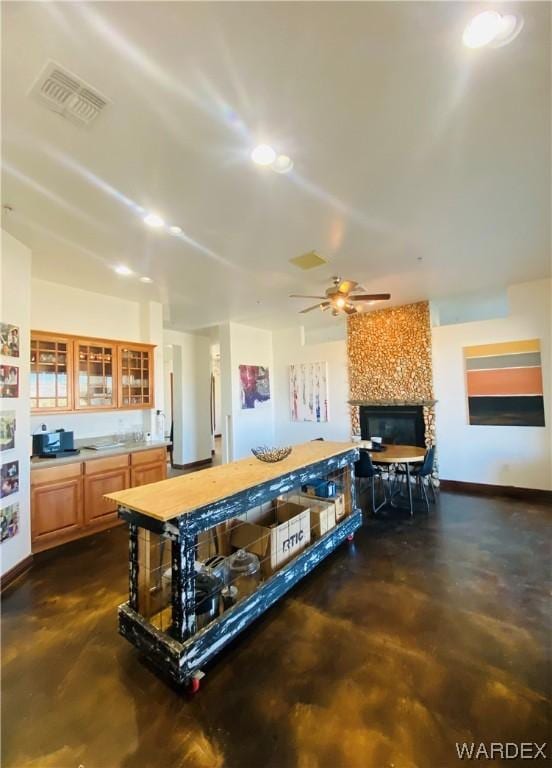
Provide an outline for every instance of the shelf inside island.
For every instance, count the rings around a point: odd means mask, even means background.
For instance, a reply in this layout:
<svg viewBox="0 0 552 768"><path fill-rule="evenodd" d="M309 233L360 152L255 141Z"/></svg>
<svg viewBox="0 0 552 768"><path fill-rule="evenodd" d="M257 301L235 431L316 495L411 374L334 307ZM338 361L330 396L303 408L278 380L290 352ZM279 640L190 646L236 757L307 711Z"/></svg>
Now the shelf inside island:
<svg viewBox="0 0 552 768"><path fill-rule="evenodd" d="M118 515L129 523L129 601L119 607L119 631L162 671L179 683L189 682L220 649L297 583L361 525L362 517L356 505L354 466L359 450L349 443L315 441L295 446L287 459L272 464L249 458L156 483L107 495L118 505Z"/></svg>

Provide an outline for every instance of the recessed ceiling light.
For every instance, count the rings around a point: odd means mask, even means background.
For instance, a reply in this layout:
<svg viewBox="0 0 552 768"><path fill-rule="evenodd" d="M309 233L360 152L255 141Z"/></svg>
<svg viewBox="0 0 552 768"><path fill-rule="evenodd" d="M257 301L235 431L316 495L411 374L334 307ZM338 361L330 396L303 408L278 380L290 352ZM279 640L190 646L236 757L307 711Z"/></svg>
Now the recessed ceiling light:
<svg viewBox="0 0 552 768"><path fill-rule="evenodd" d="M174 235L178 235L178 234L182 233L182 228L178 226L169 226L169 232Z"/></svg>
<svg viewBox="0 0 552 768"><path fill-rule="evenodd" d="M520 32L524 23L522 17L511 14L502 15L495 11L484 11L473 18L465 28L462 39L465 46L471 48L480 48L489 45L496 47L504 46L512 41Z"/></svg>
<svg viewBox="0 0 552 768"><path fill-rule="evenodd" d="M285 155L279 155L272 164L272 168L275 172L284 174L292 170L293 166L293 162L289 156Z"/></svg>
<svg viewBox="0 0 552 768"><path fill-rule="evenodd" d="M118 274L124 276L128 276L133 274L133 272L128 266L124 265L118 265L114 267L114 271Z"/></svg>
<svg viewBox="0 0 552 768"><path fill-rule="evenodd" d="M146 276L143 276L138 279L143 283L144 283L148 284L153 282L151 278Z"/></svg>
<svg viewBox="0 0 552 768"><path fill-rule="evenodd" d="M143 220L145 224L153 228L158 228L163 226L164 222L161 217L154 213L150 213L145 216Z"/></svg>
<svg viewBox="0 0 552 768"><path fill-rule="evenodd" d="M271 165L276 160L276 153L274 149L268 145L264 144L261 144L254 148L251 154L251 159L257 164L263 166Z"/></svg>

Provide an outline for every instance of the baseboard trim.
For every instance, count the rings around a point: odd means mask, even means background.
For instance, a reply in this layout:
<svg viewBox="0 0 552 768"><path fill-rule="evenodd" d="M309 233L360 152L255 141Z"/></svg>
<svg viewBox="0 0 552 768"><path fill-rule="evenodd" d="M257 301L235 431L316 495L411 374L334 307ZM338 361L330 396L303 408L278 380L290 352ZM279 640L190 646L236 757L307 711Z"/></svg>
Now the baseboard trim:
<svg viewBox="0 0 552 768"><path fill-rule="evenodd" d="M178 469L195 469L211 465L212 463L212 458L213 457L185 464L173 464L173 468Z"/></svg>
<svg viewBox="0 0 552 768"><path fill-rule="evenodd" d="M462 493L490 496L504 496L511 498L537 502L548 502L552 501L552 491L511 486L486 484L442 479L439 486L441 490Z"/></svg>
<svg viewBox="0 0 552 768"><path fill-rule="evenodd" d="M1 577L0 586L0 593L2 593L18 578L30 569L33 561L33 554L30 554L7 572Z"/></svg>

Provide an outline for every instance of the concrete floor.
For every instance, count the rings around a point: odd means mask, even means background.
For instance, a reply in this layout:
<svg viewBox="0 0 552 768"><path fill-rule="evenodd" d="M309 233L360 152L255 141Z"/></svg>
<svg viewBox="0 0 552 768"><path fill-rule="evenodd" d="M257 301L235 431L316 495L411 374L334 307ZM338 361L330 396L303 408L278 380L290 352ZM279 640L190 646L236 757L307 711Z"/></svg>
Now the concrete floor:
<svg viewBox="0 0 552 768"><path fill-rule="evenodd" d="M549 616L551 516L543 505L442 493L439 509L410 521L388 520L367 523L351 545L345 544L226 651L209 668L200 693L192 698L165 685L139 658L137 652L116 633L116 605L126 599L127 545L125 529L119 528L37 556L32 571L8 590L3 605L2 724L3 768L362 768L442 768L466 764L456 758L455 741L548 741L550 674ZM528 764L511 760L503 765Z"/></svg>

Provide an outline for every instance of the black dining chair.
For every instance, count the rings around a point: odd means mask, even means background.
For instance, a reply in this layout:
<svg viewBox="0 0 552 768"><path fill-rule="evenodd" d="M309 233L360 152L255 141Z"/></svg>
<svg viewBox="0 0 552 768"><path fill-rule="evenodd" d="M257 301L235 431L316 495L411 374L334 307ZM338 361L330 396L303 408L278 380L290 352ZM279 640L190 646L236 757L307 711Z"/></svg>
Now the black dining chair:
<svg viewBox="0 0 552 768"><path fill-rule="evenodd" d="M367 451L361 450L359 459L355 464L355 477L358 478L360 487L360 480L364 479L369 480L371 495L371 507L374 515L387 503L387 496L385 484L383 477L381 468L374 466L370 455ZM379 481L380 487L383 493L383 499L376 505L376 481Z"/></svg>
<svg viewBox="0 0 552 768"><path fill-rule="evenodd" d="M435 488L433 482L433 475L435 456L435 446L431 446L426 451L423 462L417 467L413 467L410 471L410 476L415 479L416 487L420 497L424 501L427 511L429 512L430 501L427 491L427 487L431 492L431 499L434 504L436 500ZM405 469L399 466L396 470L396 476L406 479L406 473Z"/></svg>

